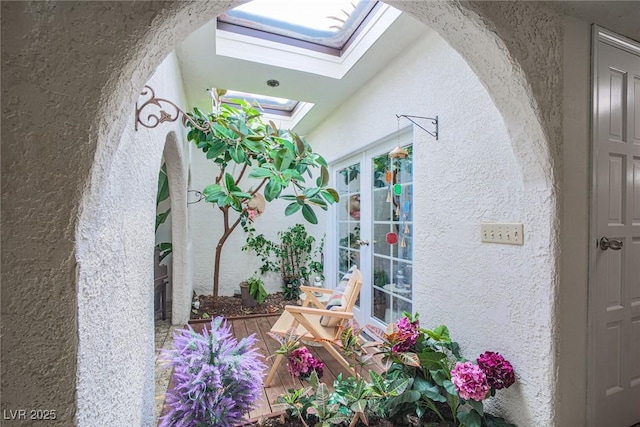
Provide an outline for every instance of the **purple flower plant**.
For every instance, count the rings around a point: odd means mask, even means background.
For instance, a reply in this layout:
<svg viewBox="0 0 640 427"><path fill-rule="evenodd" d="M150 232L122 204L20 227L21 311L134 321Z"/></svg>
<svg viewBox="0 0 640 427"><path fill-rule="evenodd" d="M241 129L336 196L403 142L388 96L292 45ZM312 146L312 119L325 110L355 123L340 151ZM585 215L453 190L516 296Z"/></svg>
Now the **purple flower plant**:
<svg viewBox="0 0 640 427"><path fill-rule="evenodd" d="M289 372L292 376L304 379L308 378L315 370L319 378L322 378L324 365L323 362L315 358L306 347L301 347L292 351L288 354L287 361L288 361L287 366Z"/></svg>
<svg viewBox="0 0 640 427"><path fill-rule="evenodd" d="M468 400L472 399L476 401L482 401L487 395L490 389L485 373L476 365L471 362L457 362L451 372L451 380L462 399Z"/></svg>
<svg viewBox="0 0 640 427"><path fill-rule="evenodd" d="M253 408L260 397L263 384L263 372L266 367L255 347L256 339L254 335L244 338L238 342L231 333L231 329L222 317L217 317L211 321L211 331L204 330L201 334L197 333L190 327L176 332L174 339L174 348L163 353L164 357L168 359L169 366L174 368L174 389L167 392L166 400L170 410L161 420L161 427L185 427L205 425L213 425L221 427L231 427L241 420L244 414Z"/></svg>
<svg viewBox="0 0 640 427"><path fill-rule="evenodd" d="M417 319L411 323L407 317L403 317L397 321L398 333L398 337L401 341L392 347L392 352L407 352L411 350L416 343L419 336L419 322Z"/></svg>
<svg viewBox="0 0 640 427"><path fill-rule="evenodd" d="M507 388L515 382L515 377L512 365L501 355L498 353L487 351L478 357L477 362L479 367L486 375L489 386L493 389L500 389Z"/></svg>

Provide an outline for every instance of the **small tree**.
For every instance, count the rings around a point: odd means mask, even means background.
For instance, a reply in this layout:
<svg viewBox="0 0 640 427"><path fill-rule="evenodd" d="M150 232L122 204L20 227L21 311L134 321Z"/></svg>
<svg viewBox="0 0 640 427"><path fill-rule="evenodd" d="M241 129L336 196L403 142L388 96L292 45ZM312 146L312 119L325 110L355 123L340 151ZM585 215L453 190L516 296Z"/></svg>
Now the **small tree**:
<svg viewBox="0 0 640 427"><path fill-rule="evenodd" d="M220 97L227 91L211 90L213 112L206 115L196 108L188 115L198 126L188 121L184 122L190 128L187 137L215 163L219 171L214 183L206 187L203 192L206 200L218 206L223 216L223 233L216 247L214 264L213 295L218 296L222 249L228 238L242 221L251 220L248 204L254 194L262 190L267 203L277 198L292 201L285 209L285 215L291 215L301 211L304 219L313 224L318 222L313 206L326 210L329 204L339 201L338 193L328 186L329 176L325 159L312 151L311 147L303 138L289 130L278 129L273 122L264 123L260 112L251 104L243 100L232 100L240 109L220 102ZM320 170L314 185L307 185L304 174L311 178L313 168ZM231 219L231 210L238 212L237 218ZM291 190L291 193L283 194L284 190Z"/></svg>

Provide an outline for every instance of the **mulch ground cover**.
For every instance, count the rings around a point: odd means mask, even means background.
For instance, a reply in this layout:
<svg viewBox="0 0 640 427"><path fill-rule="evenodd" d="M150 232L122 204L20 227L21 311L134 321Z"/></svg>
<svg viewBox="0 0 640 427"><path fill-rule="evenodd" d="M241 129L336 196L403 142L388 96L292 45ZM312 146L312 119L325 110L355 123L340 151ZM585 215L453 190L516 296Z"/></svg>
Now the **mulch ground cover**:
<svg viewBox="0 0 640 427"><path fill-rule="evenodd" d="M222 296L214 297L210 295L199 295L200 306L199 309L193 309L191 315L191 320L202 319L209 319L213 317L220 316L227 318L232 318L261 315L280 315L286 305L296 304L296 301L290 300L286 300L282 292L268 294L264 302L253 307L247 307L243 305L240 297L232 296Z"/></svg>

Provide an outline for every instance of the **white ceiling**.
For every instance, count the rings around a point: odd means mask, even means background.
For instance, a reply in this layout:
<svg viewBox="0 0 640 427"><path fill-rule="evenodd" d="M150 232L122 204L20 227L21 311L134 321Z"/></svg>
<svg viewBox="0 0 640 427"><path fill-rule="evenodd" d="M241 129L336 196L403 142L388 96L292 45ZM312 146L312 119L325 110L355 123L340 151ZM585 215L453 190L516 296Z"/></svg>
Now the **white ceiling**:
<svg viewBox="0 0 640 427"><path fill-rule="evenodd" d="M424 25L403 13L354 66L344 77L340 79L217 55L215 42L216 26L215 19L193 33L178 47L177 54L181 64L182 76L188 104L209 111L211 101L206 89L212 87L231 89L309 102L315 105L294 128L299 134L307 134L338 106L374 76L417 38L430 30ZM577 17L590 23L595 23L635 39L640 39L640 1L547 1L541 2L560 13ZM280 86L272 89L266 85L268 79L280 80Z"/></svg>
<svg viewBox="0 0 640 427"><path fill-rule="evenodd" d="M188 104L209 111L211 107L211 100L205 89L213 87L230 89L309 102L315 105L294 128L299 134L307 134L338 106L389 63L418 37L430 30L425 25L402 13L391 25L378 40L341 79L238 59L216 54L215 43L216 26L215 19L193 33L177 48L177 54L181 64L182 77ZM276 88L268 87L265 82L270 79L280 80L280 86Z"/></svg>

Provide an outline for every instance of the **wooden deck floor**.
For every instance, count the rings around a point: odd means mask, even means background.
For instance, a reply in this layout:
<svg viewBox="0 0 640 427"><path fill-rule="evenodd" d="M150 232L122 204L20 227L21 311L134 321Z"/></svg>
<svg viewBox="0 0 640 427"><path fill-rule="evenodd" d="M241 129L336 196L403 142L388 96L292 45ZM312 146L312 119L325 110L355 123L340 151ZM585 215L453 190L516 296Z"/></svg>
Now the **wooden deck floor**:
<svg viewBox="0 0 640 427"><path fill-rule="evenodd" d="M268 367L264 377L273 364L274 358L269 358L279 346L278 342L266 334L278 318L277 316L259 317L230 320L234 335L239 339L255 333L259 350L265 357L265 363ZM257 408L248 415L247 419L256 419L282 410L273 404L277 397L291 388L299 388L307 384L298 380L294 381L287 371L286 363L282 362L279 367L271 386L262 390L262 397ZM335 378L341 373L345 378L351 375L323 348L307 346L311 352L325 364L324 373L321 381L326 383L332 390ZM382 372L382 365L379 359L375 359L365 369L365 371L371 370ZM201 330L202 326L194 324L194 330ZM172 383L168 387L171 389Z"/></svg>

